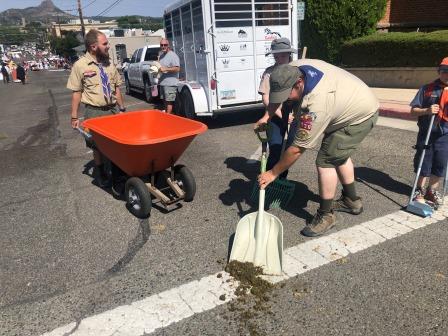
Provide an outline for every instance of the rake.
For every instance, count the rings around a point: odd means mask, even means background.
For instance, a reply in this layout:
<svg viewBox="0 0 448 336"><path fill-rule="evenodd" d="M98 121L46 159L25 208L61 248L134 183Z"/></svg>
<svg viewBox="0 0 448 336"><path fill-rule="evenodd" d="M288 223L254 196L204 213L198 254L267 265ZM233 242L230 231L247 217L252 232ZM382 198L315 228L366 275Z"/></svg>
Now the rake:
<svg viewBox="0 0 448 336"><path fill-rule="evenodd" d="M265 188L265 202L266 208L274 209L277 208L284 208L288 205L294 194L295 188L295 184L287 179L281 179L277 178ZM266 151L266 149L269 137L267 134L269 134L269 128L266 132L266 136L261 135L262 130L255 130L258 137L262 144L263 151ZM250 199L255 205L259 199L259 191L260 191L258 183L255 181ZM282 147L281 155L284 152L289 131L289 124L288 129L285 135Z"/></svg>

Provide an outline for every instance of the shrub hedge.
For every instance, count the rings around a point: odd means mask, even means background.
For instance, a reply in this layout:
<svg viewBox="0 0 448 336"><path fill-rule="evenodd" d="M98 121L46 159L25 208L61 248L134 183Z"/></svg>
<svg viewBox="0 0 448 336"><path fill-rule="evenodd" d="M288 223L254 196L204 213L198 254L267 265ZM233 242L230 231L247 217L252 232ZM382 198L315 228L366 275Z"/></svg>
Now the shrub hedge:
<svg viewBox="0 0 448 336"><path fill-rule="evenodd" d="M308 47L308 56L311 58L317 58L336 63L340 62L339 52L343 42L351 39L370 34L375 32L377 22L383 17L386 6L386 0L305 0L306 5L305 18L302 25L303 45Z"/></svg>
<svg viewBox="0 0 448 336"><path fill-rule="evenodd" d="M350 67L436 67L444 57L448 57L448 30L441 30L428 33L411 32L409 33L377 33L367 36L358 38L345 42L341 49L341 62L343 66Z"/></svg>

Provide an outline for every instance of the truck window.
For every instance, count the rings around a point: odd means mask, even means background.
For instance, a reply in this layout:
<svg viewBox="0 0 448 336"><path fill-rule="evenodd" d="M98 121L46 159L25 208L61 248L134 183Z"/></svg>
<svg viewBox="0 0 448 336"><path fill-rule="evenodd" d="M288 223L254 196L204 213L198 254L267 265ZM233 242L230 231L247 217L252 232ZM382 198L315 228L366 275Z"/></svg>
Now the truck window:
<svg viewBox="0 0 448 336"><path fill-rule="evenodd" d="M131 58L130 63L135 63L136 61L137 53L138 51L136 50L133 54Z"/></svg>
<svg viewBox="0 0 448 336"><path fill-rule="evenodd" d="M156 61L158 60L159 52L159 48L147 48L145 55L144 61Z"/></svg>
<svg viewBox="0 0 448 336"><path fill-rule="evenodd" d="M143 48L142 48L138 49L138 50L136 58L136 62L140 62L143 50Z"/></svg>

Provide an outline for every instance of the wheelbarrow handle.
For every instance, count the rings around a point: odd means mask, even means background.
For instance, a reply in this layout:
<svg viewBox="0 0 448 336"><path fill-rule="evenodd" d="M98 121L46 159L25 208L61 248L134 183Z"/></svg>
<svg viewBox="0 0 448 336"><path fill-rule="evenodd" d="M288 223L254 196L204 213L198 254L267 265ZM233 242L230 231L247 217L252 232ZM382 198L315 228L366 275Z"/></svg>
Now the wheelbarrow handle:
<svg viewBox="0 0 448 336"><path fill-rule="evenodd" d="M76 130L87 139L89 140L93 137L92 136L91 134L87 132L83 129L79 127L77 127Z"/></svg>

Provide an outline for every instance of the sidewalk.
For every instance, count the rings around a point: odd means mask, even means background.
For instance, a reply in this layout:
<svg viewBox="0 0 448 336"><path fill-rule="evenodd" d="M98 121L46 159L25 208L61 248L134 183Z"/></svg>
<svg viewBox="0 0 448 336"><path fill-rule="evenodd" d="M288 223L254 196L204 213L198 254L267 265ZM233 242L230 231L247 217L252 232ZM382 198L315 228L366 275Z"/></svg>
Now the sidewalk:
<svg viewBox="0 0 448 336"><path fill-rule="evenodd" d="M417 119L410 114L410 103L414 97L418 90L416 89L403 89L381 88L371 88L379 100L380 102L380 116L410 120L415 120Z"/></svg>

